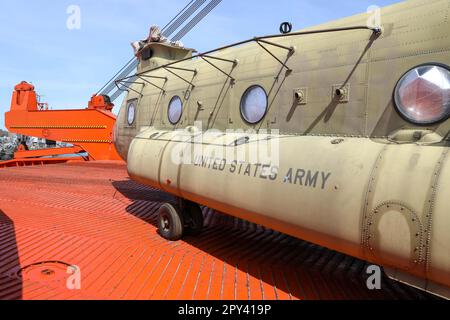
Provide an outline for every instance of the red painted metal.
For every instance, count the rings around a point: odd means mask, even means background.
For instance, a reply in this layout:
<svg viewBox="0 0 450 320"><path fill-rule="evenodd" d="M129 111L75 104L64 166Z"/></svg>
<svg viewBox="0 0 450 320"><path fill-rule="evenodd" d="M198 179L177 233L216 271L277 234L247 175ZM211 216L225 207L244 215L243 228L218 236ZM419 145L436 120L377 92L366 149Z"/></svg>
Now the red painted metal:
<svg viewBox="0 0 450 320"><path fill-rule="evenodd" d="M65 142L79 147L88 153L91 160L121 160L113 144L113 129L116 121L116 117L111 111L113 105L103 96L93 96L87 109L79 110L49 110L45 107L38 107L44 105L38 103L34 86L23 81L22 83L16 86L12 98L10 111L5 114L5 122L7 129L11 132L21 134L26 136L42 138L61 142Z"/></svg>
<svg viewBox="0 0 450 320"><path fill-rule="evenodd" d="M34 150L20 150L20 149L14 153L14 159L18 159L37 158L53 156L60 155L76 154L84 152L83 148L77 147L69 147L67 148L54 148ZM36 159L39 160L41 159Z"/></svg>
<svg viewBox="0 0 450 320"><path fill-rule="evenodd" d="M157 212L161 202L174 200L165 193L129 181L123 162L73 162L48 166L10 168L0 171L0 299L229 299L246 300L251 299L282 300L311 299L381 299L392 298L411 299L427 296L414 289L383 278L381 291L369 291L366 286L364 262L244 221L204 208L206 228L199 237L187 237L181 242L167 242L158 235L156 225ZM63 273L69 265L77 265L81 273L81 290L71 290L66 286L71 274Z"/></svg>
<svg viewBox="0 0 450 320"><path fill-rule="evenodd" d="M54 164L59 164L68 162L73 161L84 161L84 159L80 157L62 157L58 158L41 158L19 159L15 159L7 161L4 161L0 162L0 168L22 167L33 166L38 166Z"/></svg>

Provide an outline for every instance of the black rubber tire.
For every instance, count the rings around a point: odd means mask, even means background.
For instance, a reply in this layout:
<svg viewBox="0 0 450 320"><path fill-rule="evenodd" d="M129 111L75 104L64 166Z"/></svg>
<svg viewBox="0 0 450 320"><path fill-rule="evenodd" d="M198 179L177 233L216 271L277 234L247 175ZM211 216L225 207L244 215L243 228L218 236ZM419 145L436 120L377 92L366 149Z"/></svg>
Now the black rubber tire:
<svg viewBox="0 0 450 320"><path fill-rule="evenodd" d="M190 235L197 235L201 233L203 229L204 225L204 218L203 213L201 208L198 204L190 202L187 202L184 209L185 219L186 233Z"/></svg>
<svg viewBox="0 0 450 320"><path fill-rule="evenodd" d="M160 207L158 217L158 230L161 236L166 239L170 241L178 241L183 237L184 233L184 221L181 213L179 209L171 204L165 203Z"/></svg>

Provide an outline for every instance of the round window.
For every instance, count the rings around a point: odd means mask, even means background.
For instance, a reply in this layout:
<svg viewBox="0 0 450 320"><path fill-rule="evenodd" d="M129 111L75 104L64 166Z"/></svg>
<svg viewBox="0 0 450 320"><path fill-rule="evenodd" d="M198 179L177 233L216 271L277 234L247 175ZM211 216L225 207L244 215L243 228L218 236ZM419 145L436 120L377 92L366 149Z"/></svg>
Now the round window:
<svg viewBox="0 0 450 320"><path fill-rule="evenodd" d="M449 118L450 114L450 71L446 67L438 65L429 64L416 67L408 72L401 78L396 87L394 96L397 109L406 119L415 124L423 124L421 125L433 124Z"/></svg>
<svg viewBox="0 0 450 320"><path fill-rule="evenodd" d="M178 123L181 119L183 110L183 104L181 98L178 96L174 96L170 102L168 110L168 116L170 123L174 125Z"/></svg>
<svg viewBox="0 0 450 320"><path fill-rule="evenodd" d="M268 106L268 97L264 89L260 86L253 86L248 88L244 94L241 101L241 114L245 121L251 124L255 124L260 122L266 114Z"/></svg>
<svg viewBox="0 0 450 320"><path fill-rule="evenodd" d="M128 103L127 112L127 119L128 123L130 126L134 123L135 119L136 109L136 101L132 101Z"/></svg>

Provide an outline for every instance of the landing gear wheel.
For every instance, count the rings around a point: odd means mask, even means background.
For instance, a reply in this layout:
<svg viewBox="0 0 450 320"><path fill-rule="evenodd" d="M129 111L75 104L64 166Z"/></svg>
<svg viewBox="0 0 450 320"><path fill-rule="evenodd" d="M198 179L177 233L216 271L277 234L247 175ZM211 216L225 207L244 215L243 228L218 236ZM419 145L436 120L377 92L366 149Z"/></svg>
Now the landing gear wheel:
<svg viewBox="0 0 450 320"><path fill-rule="evenodd" d="M158 221L158 229L161 236L166 239L170 241L176 241L180 240L183 236L184 232L184 220L182 215L179 209L171 204L166 203L161 206L159 210Z"/></svg>
<svg viewBox="0 0 450 320"><path fill-rule="evenodd" d="M190 235L196 235L200 234L203 228L204 224L204 218L203 213L201 208L198 204L191 202L186 202L184 208L185 222L186 232Z"/></svg>

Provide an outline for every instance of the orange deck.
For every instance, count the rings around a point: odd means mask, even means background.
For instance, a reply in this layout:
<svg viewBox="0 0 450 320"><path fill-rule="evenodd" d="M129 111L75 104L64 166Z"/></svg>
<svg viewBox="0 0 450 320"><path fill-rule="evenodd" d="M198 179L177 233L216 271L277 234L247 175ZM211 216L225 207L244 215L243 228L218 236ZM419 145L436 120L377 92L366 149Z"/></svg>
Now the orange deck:
<svg viewBox="0 0 450 320"><path fill-rule="evenodd" d="M394 298L407 299L428 297L418 291L384 278L381 291L369 291L365 285L365 263L355 259L213 211L205 208L206 226L204 233L197 237L188 237L184 241L173 243L163 240L157 233L155 222L159 203L171 198L164 193L138 185L128 179L125 166L119 162L79 163L0 169L0 299L289 299L373 299ZM77 265L81 271L81 290L68 290L66 284L66 265Z"/></svg>

